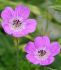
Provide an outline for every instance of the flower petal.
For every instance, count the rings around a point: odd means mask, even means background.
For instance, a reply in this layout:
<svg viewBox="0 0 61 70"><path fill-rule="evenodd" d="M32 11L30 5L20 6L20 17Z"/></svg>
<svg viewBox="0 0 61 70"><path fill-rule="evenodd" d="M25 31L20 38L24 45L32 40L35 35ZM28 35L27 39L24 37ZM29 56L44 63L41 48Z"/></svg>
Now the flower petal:
<svg viewBox="0 0 61 70"><path fill-rule="evenodd" d="M40 61L40 65L44 65L43 66L52 64L54 61L54 57L49 57L49 58L43 61Z"/></svg>
<svg viewBox="0 0 61 70"><path fill-rule="evenodd" d="M60 53L60 46L58 42L53 42L51 45L51 50L52 56L54 56Z"/></svg>
<svg viewBox="0 0 61 70"><path fill-rule="evenodd" d="M43 41L45 46L49 47L50 45L50 40L48 36L43 36Z"/></svg>
<svg viewBox="0 0 61 70"><path fill-rule="evenodd" d="M48 37L47 36L39 37L41 36L37 37L36 37L34 41L35 41L36 48L45 47L49 47L50 45L50 41Z"/></svg>
<svg viewBox="0 0 61 70"><path fill-rule="evenodd" d="M30 33L35 31L36 29L36 27L37 23L35 19L28 19L22 23L27 27L25 29Z"/></svg>
<svg viewBox="0 0 61 70"><path fill-rule="evenodd" d="M9 22L5 22L1 24L3 25L2 26L5 32L11 35L12 33L11 29L7 23Z"/></svg>
<svg viewBox="0 0 61 70"><path fill-rule="evenodd" d="M26 45L25 50L28 54L29 53L33 54L33 53L36 49L35 50L35 46L33 42L30 42Z"/></svg>
<svg viewBox="0 0 61 70"><path fill-rule="evenodd" d="M23 19L27 19L29 16L30 12L29 8L23 5L18 5L15 9L15 15L18 17L22 17Z"/></svg>
<svg viewBox="0 0 61 70"><path fill-rule="evenodd" d="M13 30L13 36L16 37L22 37L27 35L28 33L28 31L23 29L24 30L19 29L18 31Z"/></svg>
<svg viewBox="0 0 61 70"><path fill-rule="evenodd" d="M38 64L39 62L33 55L29 54L27 54L26 57L28 60L29 61L34 64Z"/></svg>
<svg viewBox="0 0 61 70"><path fill-rule="evenodd" d="M13 17L14 12L12 8L11 7L7 7L2 11L1 16L4 21L7 21Z"/></svg>
<svg viewBox="0 0 61 70"><path fill-rule="evenodd" d="M42 37L38 36L39 37L36 37L34 41L35 41L35 45L37 49L41 47L43 47L43 43L44 45Z"/></svg>

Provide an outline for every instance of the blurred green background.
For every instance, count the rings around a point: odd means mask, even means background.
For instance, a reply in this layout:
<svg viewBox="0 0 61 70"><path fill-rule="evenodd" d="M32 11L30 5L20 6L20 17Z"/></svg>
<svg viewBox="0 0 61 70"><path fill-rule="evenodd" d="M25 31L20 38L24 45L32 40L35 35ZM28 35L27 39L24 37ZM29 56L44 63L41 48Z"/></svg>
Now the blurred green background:
<svg viewBox="0 0 61 70"><path fill-rule="evenodd" d="M55 41L56 39L61 45L61 0L0 0L0 15L2 11L6 6L9 6L13 8L14 8L19 4L23 4L29 7L31 11L30 17L33 18L35 18L36 19L38 23L37 28L35 32L25 37L18 39L20 40L19 47L19 55L18 53L19 57L18 55L19 59L19 65L18 63L19 67L19 70L61 70L61 54L58 55L54 58L56 58L54 63L50 65L46 66L42 67L44 66L34 65L27 61L25 57L26 53L24 52L24 48L27 42L34 39L36 36L41 35L46 35L46 34L50 37L51 41ZM14 44L14 40L13 37L7 35L3 30L0 24L0 69L1 70L16 70L16 48ZM1 17L0 19L0 23L1 23Z"/></svg>

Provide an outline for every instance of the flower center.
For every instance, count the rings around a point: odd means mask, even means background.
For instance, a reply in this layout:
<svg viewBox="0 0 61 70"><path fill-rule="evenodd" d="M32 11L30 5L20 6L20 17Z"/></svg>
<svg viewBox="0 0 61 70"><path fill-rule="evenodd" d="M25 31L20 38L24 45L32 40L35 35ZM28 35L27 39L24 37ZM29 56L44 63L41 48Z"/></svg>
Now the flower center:
<svg viewBox="0 0 61 70"><path fill-rule="evenodd" d="M44 50L39 50L38 53L39 56L44 56L46 53L46 51Z"/></svg>
<svg viewBox="0 0 61 70"><path fill-rule="evenodd" d="M19 19L14 19L13 22L13 27L16 28L20 27L22 23L21 22Z"/></svg>

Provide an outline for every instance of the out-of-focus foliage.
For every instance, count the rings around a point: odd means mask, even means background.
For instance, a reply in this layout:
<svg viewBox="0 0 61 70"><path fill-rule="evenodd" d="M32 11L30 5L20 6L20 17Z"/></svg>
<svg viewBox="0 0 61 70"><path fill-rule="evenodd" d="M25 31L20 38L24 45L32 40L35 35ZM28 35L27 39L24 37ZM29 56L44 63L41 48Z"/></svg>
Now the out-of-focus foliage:
<svg viewBox="0 0 61 70"><path fill-rule="evenodd" d="M51 39L51 41L54 40L52 41L57 40L61 45L61 0L0 0L0 13L1 13L3 9L7 6L11 6L13 9L14 7L15 9L16 5L21 4L23 4L29 7L31 11L30 17L33 18L37 19L37 23L38 23L36 31L28 36L24 37L25 38L20 38L19 51L19 55L18 53L19 57L19 69L22 70L61 70L61 55L60 53L57 57L56 55L56 59L54 63L48 66L44 66L44 67L38 65L34 65L30 63L26 60L24 49L24 47L28 41L33 40L36 36L41 35L45 35L45 34L49 35L49 36ZM0 70L16 70L16 48L14 44L14 40L13 37L9 36L8 35L4 33L3 29L2 29L0 25ZM48 11L47 13L46 6L46 2L48 5ZM0 21L1 23L1 18ZM48 18L47 16L48 14ZM47 23L48 21L48 25Z"/></svg>

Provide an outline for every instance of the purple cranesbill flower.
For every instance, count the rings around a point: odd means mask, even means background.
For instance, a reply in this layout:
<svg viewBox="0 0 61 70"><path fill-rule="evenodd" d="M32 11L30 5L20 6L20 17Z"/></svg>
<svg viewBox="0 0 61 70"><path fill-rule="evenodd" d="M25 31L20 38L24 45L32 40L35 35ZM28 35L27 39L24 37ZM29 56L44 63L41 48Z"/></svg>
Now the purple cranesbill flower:
<svg viewBox="0 0 61 70"><path fill-rule="evenodd" d="M35 64L44 65L48 65L54 62L55 58L54 58L58 53L59 55L60 49L58 42L56 42L50 43L50 38L49 40L48 36L44 36L42 37L36 37L34 41L35 42L30 42L26 45L25 50L25 52L27 52L26 58L32 63Z"/></svg>
<svg viewBox="0 0 61 70"><path fill-rule="evenodd" d="M5 32L9 34L9 35L13 35L15 37L22 37L26 35L35 31L37 22L35 21L37 20L28 18L30 14L30 9L27 7L23 5L18 5L14 10L10 7L7 7L2 11L1 16L3 20L2 25L3 28Z"/></svg>

